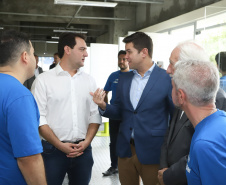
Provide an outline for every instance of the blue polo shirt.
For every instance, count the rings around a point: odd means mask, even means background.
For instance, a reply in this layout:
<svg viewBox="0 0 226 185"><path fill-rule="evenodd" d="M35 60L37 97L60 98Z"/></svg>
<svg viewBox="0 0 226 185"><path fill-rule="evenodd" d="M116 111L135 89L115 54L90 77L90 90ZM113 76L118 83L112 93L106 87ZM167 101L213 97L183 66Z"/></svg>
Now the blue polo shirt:
<svg viewBox="0 0 226 185"><path fill-rule="evenodd" d="M224 76L220 78L220 86L226 93L226 76Z"/></svg>
<svg viewBox="0 0 226 185"><path fill-rule="evenodd" d="M186 173L188 185L225 185L226 165L226 113L223 111L218 110L218 111L204 119L195 127L195 132L192 138L188 160L186 168Z"/></svg>
<svg viewBox="0 0 226 185"><path fill-rule="evenodd" d="M17 158L29 156L41 153L43 151L40 139L38 130L39 124L39 117L40 117L37 105L31 92L25 87L15 78L9 75L0 73L0 139L0 185L27 185L17 163Z"/></svg>
<svg viewBox="0 0 226 185"><path fill-rule="evenodd" d="M116 91L120 75L124 73L120 71L120 70L112 73L111 74L108 79L104 88L105 91L112 91L112 97L110 101L110 104L114 104L114 103L116 96Z"/></svg>

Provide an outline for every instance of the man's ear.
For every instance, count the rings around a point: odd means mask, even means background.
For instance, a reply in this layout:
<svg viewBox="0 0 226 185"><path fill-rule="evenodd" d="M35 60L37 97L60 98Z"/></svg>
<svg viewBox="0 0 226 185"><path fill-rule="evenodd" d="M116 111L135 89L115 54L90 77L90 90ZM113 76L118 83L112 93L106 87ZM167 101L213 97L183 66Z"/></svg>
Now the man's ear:
<svg viewBox="0 0 226 185"><path fill-rule="evenodd" d="M25 50L21 55L21 60L23 64L27 65L29 61L28 56L28 54Z"/></svg>
<svg viewBox="0 0 226 185"><path fill-rule="evenodd" d="M142 52L142 56L145 57L148 55L148 49L146 48L144 48L140 51Z"/></svg>
<svg viewBox="0 0 226 185"><path fill-rule="evenodd" d="M178 89L177 94L178 92L178 103L181 105L183 105L185 101L186 97L186 96L185 92L181 89Z"/></svg>
<svg viewBox="0 0 226 185"><path fill-rule="evenodd" d="M64 51L66 54L70 54L71 50L72 49L68 46L66 46L64 47Z"/></svg>

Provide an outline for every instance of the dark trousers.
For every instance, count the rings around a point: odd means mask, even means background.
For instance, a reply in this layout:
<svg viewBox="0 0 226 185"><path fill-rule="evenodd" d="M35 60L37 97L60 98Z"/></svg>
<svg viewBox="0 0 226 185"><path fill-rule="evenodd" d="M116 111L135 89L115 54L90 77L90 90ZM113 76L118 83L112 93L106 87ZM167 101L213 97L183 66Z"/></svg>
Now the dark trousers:
<svg viewBox="0 0 226 185"><path fill-rule="evenodd" d="M121 121L119 120L115 120L109 119L109 124L110 140L110 151L111 165L112 167L117 168L118 164L118 157L116 153L116 146L117 140L119 129L119 128Z"/></svg>
<svg viewBox="0 0 226 185"><path fill-rule="evenodd" d="M87 147L83 154L81 156L73 158L68 158L65 153L64 153L56 148L51 144L46 141L42 140L43 149L43 153L42 154L44 162L46 174L47 182L48 185L62 185L66 172L68 175L69 181L69 185L88 185L90 181L91 177L92 167L94 162L93 161L91 145Z"/></svg>

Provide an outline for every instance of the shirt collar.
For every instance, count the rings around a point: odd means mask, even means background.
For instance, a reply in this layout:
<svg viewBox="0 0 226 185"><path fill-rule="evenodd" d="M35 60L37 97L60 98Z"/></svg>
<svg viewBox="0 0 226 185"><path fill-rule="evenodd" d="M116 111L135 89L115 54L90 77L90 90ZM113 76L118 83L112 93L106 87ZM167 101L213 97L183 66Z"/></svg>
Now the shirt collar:
<svg viewBox="0 0 226 185"><path fill-rule="evenodd" d="M145 72L144 77L150 75L154 68L156 64L153 62L153 65L148 69L149 70ZM136 71L138 70L133 70L133 73L137 75L141 75Z"/></svg>
<svg viewBox="0 0 226 185"><path fill-rule="evenodd" d="M55 70L57 75L64 74L70 74L68 72L63 70L61 66L58 64L57 64L55 68ZM83 71L79 68L77 71L77 72L74 76L81 73Z"/></svg>

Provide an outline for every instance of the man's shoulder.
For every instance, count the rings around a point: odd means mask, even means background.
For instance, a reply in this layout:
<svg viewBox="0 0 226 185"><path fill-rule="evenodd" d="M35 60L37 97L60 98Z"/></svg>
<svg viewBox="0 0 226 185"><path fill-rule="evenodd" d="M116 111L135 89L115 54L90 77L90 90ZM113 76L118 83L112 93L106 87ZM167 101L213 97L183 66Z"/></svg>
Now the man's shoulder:
<svg viewBox="0 0 226 185"><path fill-rule="evenodd" d="M114 77L119 75L120 73L119 69L118 71L112 72L109 77Z"/></svg>
<svg viewBox="0 0 226 185"><path fill-rule="evenodd" d="M219 88L217 92L217 94L216 98L223 98L221 97L226 98L226 94L224 90L221 88Z"/></svg>
<svg viewBox="0 0 226 185"><path fill-rule="evenodd" d="M91 75L83 71L80 72L80 73L82 76L83 77L93 80L94 80L94 77Z"/></svg>
<svg viewBox="0 0 226 185"><path fill-rule="evenodd" d="M216 99L216 107L219 109L226 111L226 103L225 98L226 100L226 94L224 90L220 88L219 89L217 92Z"/></svg>
<svg viewBox="0 0 226 185"><path fill-rule="evenodd" d="M158 73L162 76L169 78L170 78L169 74L167 74L166 70L162 68L161 68L156 65L154 69L156 72L157 73Z"/></svg>
<svg viewBox="0 0 226 185"><path fill-rule="evenodd" d="M56 76L56 73L55 68L44 72L40 74L39 74L37 78L45 78L51 76Z"/></svg>
<svg viewBox="0 0 226 185"><path fill-rule="evenodd" d="M25 97L29 98L33 98L32 94L31 94L30 90L27 89L23 84L15 82L16 83L12 83L5 86L1 89L4 89L4 93L0 93L2 94L2 98L7 98L7 103L10 104L15 101L21 98Z"/></svg>

